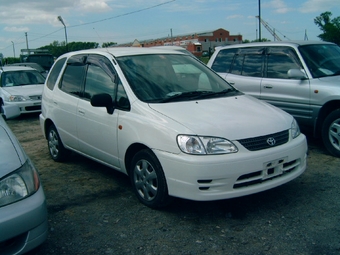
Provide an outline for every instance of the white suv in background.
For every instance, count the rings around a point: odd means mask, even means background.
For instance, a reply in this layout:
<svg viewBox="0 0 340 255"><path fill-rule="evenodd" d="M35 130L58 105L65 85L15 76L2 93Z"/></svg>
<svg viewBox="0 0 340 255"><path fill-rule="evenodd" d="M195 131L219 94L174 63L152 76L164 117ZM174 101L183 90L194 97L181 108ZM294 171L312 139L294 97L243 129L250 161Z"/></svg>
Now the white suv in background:
<svg viewBox="0 0 340 255"><path fill-rule="evenodd" d="M316 136L321 136L325 146L332 155L340 157L340 47L333 43L309 41L289 41L287 42L271 42L240 44L229 46L218 47L207 64L227 81L241 91L272 104L284 110L294 116L302 128L308 128Z"/></svg>
<svg viewBox="0 0 340 255"><path fill-rule="evenodd" d="M162 49L142 48L118 48L96 49L68 53L58 58L48 75L43 92L40 120L42 130L47 140L50 154L55 161L61 161L68 155L67 150L71 150L111 167L128 175L138 199L145 205L154 208L167 205L172 197L177 197L201 201L223 199L242 196L270 189L293 180L305 171L307 146L306 139L292 116L277 108L238 91L198 60L180 52Z"/></svg>

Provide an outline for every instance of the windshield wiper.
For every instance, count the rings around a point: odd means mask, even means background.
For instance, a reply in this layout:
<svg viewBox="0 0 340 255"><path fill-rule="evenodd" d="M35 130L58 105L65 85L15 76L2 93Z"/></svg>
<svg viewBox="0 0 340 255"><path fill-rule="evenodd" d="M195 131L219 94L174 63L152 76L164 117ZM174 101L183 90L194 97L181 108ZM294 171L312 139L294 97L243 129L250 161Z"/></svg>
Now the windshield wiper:
<svg viewBox="0 0 340 255"><path fill-rule="evenodd" d="M174 92L167 94L168 98L161 100L162 103L174 101L180 99L200 99L209 97L213 97L217 95L227 94L228 93L232 92L237 91L237 90L233 88L229 88L218 92L206 91L200 91L180 92Z"/></svg>

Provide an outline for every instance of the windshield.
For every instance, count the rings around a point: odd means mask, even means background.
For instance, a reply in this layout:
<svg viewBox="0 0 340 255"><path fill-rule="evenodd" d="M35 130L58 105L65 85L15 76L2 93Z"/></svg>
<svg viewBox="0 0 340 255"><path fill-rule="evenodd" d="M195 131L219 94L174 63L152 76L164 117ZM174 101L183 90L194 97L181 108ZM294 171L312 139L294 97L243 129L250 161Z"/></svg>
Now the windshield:
<svg viewBox="0 0 340 255"><path fill-rule="evenodd" d="M7 87L18 86L29 85L44 84L45 78L38 71L34 70L22 70L18 71L13 71L3 72L2 77L2 87Z"/></svg>
<svg viewBox="0 0 340 255"><path fill-rule="evenodd" d="M164 103L174 101L179 101L211 98L214 97L220 97L228 95L240 93L233 88L229 84L203 64L191 57L186 55L170 54L154 55L143 55L119 57L117 60L124 74L136 96L142 101L150 103Z"/></svg>
<svg viewBox="0 0 340 255"><path fill-rule="evenodd" d="M310 45L300 46L299 49L314 79L315 78L319 78L329 76L340 75L340 47L336 45L326 44L316 44L314 45Z"/></svg>

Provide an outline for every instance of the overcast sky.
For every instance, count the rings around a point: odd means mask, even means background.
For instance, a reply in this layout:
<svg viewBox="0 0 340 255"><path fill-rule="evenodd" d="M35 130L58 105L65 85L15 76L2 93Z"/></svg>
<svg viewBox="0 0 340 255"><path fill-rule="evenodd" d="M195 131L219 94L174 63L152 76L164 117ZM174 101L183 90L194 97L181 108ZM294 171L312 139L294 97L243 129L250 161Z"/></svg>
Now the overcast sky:
<svg viewBox="0 0 340 255"><path fill-rule="evenodd" d="M244 39L253 40L257 38L258 28L258 20L254 17L259 14L259 0L0 0L0 53L7 57L19 56L20 50L28 47L32 49L47 45L55 41L65 41L64 25L56 18L61 15L66 25L68 42L78 41L85 42L98 42L100 45L104 42L126 43L137 39L141 41L149 39L155 39L170 36L172 31L173 36L190 33L207 31L222 28L228 30L231 35L241 34ZM261 16L277 33L280 37L292 40L296 39L303 40L307 31L308 40L319 40L318 35L322 32L314 23L314 18L326 11L331 11L333 18L340 16L340 0L261 0ZM273 39L266 29L262 27L262 38Z"/></svg>

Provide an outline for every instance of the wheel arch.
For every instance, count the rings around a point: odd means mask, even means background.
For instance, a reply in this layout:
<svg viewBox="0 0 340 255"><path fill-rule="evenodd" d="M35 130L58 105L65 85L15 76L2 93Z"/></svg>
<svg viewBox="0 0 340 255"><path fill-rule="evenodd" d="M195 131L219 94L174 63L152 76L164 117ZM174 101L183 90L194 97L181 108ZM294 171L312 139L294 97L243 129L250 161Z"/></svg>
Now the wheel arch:
<svg viewBox="0 0 340 255"><path fill-rule="evenodd" d="M316 123L315 132L315 136L319 137L320 136L321 136L322 125L324 121L329 114L335 110L340 109L340 100L332 100L334 101L330 101L323 105L319 112L318 117Z"/></svg>
<svg viewBox="0 0 340 255"><path fill-rule="evenodd" d="M45 139L47 139L47 135L49 128L53 125L55 126L52 120L50 119L46 119L44 123L44 133Z"/></svg>
<svg viewBox="0 0 340 255"><path fill-rule="evenodd" d="M136 153L144 149L150 149L149 147L143 144L139 143L134 143L129 146L125 154L124 161L125 166L127 174L130 175L130 171L131 167L132 159Z"/></svg>

